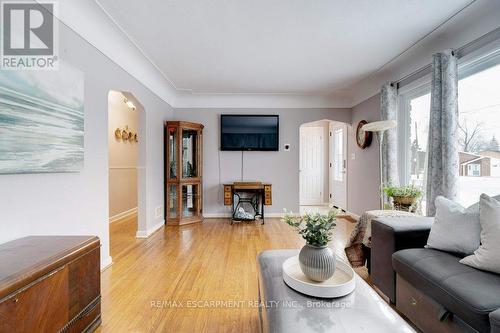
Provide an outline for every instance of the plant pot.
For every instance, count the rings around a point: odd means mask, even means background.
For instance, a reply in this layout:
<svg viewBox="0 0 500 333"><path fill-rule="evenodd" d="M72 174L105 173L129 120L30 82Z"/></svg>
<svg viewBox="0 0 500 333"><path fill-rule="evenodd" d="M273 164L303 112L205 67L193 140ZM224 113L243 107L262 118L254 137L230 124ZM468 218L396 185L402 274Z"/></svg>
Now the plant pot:
<svg viewBox="0 0 500 333"><path fill-rule="evenodd" d="M413 205L415 204L417 199L414 197L405 197L395 196L394 198L393 196L393 201L395 204L407 206Z"/></svg>
<svg viewBox="0 0 500 333"><path fill-rule="evenodd" d="M332 277L335 271L336 265L336 259L334 253L328 246L318 247L307 244L301 249L299 256L299 263L302 271L306 277L314 281L321 282L326 280Z"/></svg>

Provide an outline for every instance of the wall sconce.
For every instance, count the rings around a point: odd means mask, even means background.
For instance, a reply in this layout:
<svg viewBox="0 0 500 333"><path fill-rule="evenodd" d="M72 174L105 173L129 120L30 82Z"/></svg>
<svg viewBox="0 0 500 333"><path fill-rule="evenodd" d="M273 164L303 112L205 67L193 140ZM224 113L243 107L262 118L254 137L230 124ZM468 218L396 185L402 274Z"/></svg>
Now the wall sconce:
<svg viewBox="0 0 500 333"><path fill-rule="evenodd" d="M133 111L137 110L136 109L136 108L132 101L131 101L126 98L124 98L124 103Z"/></svg>

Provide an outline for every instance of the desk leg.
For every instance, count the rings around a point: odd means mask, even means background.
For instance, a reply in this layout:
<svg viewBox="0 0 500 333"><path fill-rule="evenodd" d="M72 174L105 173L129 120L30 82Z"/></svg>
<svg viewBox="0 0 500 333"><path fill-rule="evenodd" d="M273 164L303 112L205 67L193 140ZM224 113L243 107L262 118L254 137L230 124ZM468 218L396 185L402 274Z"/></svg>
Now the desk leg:
<svg viewBox="0 0 500 333"><path fill-rule="evenodd" d="M264 225L265 223L264 209L265 207L264 202L265 196L264 194L260 194L262 195L261 205L262 209L262 223L260 224Z"/></svg>
<svg viewBox="0 0 500 333"><path fill-rule="evenodd" d="M234 202L234 194L232 190L231 193L231 200L232 202L231 207L231 211L230 224L232 225L234 221L234 209L235 211Z"/></svg>

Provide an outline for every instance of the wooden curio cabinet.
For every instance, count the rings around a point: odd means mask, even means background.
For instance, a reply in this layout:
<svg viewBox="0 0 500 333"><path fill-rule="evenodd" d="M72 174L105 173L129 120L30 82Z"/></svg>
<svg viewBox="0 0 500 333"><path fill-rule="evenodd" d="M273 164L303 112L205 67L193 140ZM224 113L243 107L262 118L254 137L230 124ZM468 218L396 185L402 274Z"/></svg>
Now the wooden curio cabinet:
<svg viewBox="0 0 500 333"><path fill-rule="evenodd" d="M166 121L164 129L165 163L165 220L167 225L181 225L199 222L203 220L202 212L203 194L202 187L203 159L202 155L203 149L202 131L204 126L201 124L179 121Z"/></svg>

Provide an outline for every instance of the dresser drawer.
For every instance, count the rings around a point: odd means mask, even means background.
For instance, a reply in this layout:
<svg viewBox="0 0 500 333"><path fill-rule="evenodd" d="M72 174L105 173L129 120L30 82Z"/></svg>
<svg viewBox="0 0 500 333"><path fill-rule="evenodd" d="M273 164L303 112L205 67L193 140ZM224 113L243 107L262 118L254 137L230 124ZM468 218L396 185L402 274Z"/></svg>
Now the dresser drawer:
<svg viewBox="0 0 500 333"><path fill-rule="evenodd" d="M98 237L86 236L29 236L0 245L0 261L2 265L2 272L8 277L2 281L0 292L0 333L7 332L91 332L100 324L100 243Z"/></svg>
<svg viewBox="0 0 500 333"><path fill-rule="evenodd" d="M46 277L40 279L39 282L28 288L13 294L6 300L0 303L0 332L56 332L62 329L67 322L69 315L68 311L69 305L68 274L68 267L64 268ZM56 306L46 306L51 304Z"/></svg>

